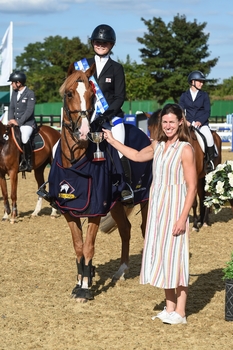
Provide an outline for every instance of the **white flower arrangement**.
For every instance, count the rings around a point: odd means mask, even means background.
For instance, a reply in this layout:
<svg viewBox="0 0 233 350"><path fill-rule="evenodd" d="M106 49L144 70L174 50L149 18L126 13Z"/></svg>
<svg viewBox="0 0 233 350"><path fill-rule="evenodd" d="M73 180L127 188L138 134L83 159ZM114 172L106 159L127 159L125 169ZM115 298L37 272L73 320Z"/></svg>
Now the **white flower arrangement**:
<svg viewBox="0 0 233 350"><path fill-rule="evenodd" d="M226 162L217 166L215 170L209 173L205 177L206 182L205 187L205 191L210 194L205 197L204 204L207 208L213 206L215 214L219 212L227 201L233 199L233 161L226 161Z"/></svg>

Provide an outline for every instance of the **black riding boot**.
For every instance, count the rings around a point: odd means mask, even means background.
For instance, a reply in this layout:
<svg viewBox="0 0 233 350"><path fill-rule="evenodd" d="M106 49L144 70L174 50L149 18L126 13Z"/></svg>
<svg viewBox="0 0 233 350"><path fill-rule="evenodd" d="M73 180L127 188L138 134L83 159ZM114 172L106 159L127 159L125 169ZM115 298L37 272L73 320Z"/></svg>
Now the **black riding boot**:
<svg viewBox="0 0 233 350"><path fill-rule="evenodd" d="M22 159L19 166L19 171L22 172L26 171L31 172L33 168L32 165L32 148L30 140L27 140L29 141L25 144L23 144L23 152Z"/></svg>
<svg viewBox="0 0 233 350"><path fill-rule="evenodd" d="M128 207L133 207L134 205L134 195L133 191L131 187L132 179L131 173L131 169L129 161L124 155L121 159L122 166L125 174L126 180L126 187L121 193L121 202L127 206Z"/></svg>
<svg viewBox="0 0 233 350"><path fill-rule="evenodd" d="M214 146L210 146L212 147L207 147L206 162L206 173L208 173L214 170L215 167L214 166L215 149L215 147Z"/></svg>
<svg viewBox="0 0 233 350"><path fill-rule="evenodd" d="M28 141L25 145L26 153L27 169L28 172L31 172L33 168L32 163L32 147L31 142L29 139Z"/></svg>
<svg viewBox="0 0 233 350"><path fill-rule="evenodd" d="M19 166L19 172L23 172L27 170L27 166L26 153L26 148L24 143L22 149L23 149L23 153L21 157L21 160Z"/></svg>

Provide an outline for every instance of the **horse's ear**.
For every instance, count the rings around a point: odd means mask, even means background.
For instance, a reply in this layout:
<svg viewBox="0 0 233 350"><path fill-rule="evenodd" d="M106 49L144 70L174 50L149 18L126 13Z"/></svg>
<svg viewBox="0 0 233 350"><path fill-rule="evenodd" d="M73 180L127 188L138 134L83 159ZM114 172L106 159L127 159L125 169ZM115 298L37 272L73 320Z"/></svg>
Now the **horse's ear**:
<svg viewBox="0 0 233 350"><path fill-rule="evenodd" d="M92 76L92 74L93 76L96 70L96 65L94 62L91 66L85 73L88 78Z"/></svg>
<svg viewBox="0 0 233 350"><path fill-rule="evenodd" d="M68 69L67 76L71 75L76 69L75 70L74 62L70 64Z"/></svg>

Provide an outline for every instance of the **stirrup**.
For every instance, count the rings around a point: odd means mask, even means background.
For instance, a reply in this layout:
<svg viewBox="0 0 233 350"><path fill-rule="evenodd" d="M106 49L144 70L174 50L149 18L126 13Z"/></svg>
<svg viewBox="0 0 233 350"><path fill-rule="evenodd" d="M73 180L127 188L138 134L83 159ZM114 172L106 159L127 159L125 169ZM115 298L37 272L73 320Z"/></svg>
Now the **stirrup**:
<svg viewBox="0 0 233 350"><path fill-rule="evenodd" d="M131 187L127 182L126 184L128 187L128 189L126 189L122 190L121 195L121 200L122 204L127 205L129 207L133 207L134 205L134 193Z"/></svg>
<svg viewBox="0 0 233 350"><path fill-rule="evenodd" d="M26 160L22 160L19 165L19 172L22 172L27 171L28 168Z"/></svg>
<svg viewBox="0 0 233 350"><path fill-rule="evenodd" d="M48 201L51 206L55 209L59 209L58 208L53 197L51 196L50 196L49 192L45 190L45 187L48 182L47 180L45 183L40 186L36 193L37 193L37 195L41 197L47 201Z"/></svg>
<svg viewBox="0 0 233 350"><path fill-rule="evenodd" d="M214 170L215 169L214 162L212 160L210 160L207 162L206 163L205 167L206 173L208 173Z"/></svg>

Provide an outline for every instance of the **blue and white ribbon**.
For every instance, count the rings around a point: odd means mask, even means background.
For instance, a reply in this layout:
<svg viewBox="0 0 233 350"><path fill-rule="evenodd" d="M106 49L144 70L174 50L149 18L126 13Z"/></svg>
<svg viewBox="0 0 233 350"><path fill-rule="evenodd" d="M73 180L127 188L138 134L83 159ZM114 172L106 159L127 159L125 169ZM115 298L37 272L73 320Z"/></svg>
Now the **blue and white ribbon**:
<svg viewBox="0 0 233 350"><path fill-rule="evenodd" d="M108 108L109 107L107 102L95 79L92 75L89 79L93 84L95 88L96 104L96 114L101 114L105 112ZM86 58L83 59L74 63L74 66L76 70L80 70L84 72L89 68L88 62L87 62Z"/></svg>

